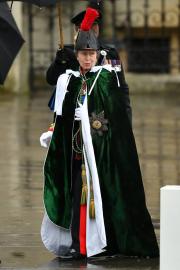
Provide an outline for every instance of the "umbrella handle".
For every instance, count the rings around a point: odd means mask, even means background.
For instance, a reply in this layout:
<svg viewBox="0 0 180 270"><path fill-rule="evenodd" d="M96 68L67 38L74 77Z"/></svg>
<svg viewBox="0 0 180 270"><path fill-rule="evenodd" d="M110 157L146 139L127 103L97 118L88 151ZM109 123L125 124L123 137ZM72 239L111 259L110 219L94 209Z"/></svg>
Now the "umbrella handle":
<svg viewBox="0 0 180 270"><path fill-rule="evenodd" d="M61 15L62 15L61 9L61 5L59 1L57 3L58 14L59 22L59 29L60 39L59 48L63 49L64 47L64 39L62 25Z"/></svg>
<svg viewBox="0 0 180 270"><path fill-rule="evenodd" d="M10 8L10 12L12 12L12 8L13 4L14 1L11 1Z"/></svg>

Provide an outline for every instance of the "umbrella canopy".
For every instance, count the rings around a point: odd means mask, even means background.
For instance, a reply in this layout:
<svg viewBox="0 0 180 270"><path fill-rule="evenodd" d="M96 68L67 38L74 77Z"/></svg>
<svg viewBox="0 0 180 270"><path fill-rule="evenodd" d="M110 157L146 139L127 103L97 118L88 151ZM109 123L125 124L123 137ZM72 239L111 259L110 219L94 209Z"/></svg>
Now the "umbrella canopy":
<svg viewBox="0 0 180 270"><path fill-rule="evenodd" d="M42 7L55 5L59 0L16 0L14 1L19 1L29 3ZM7 0L0 0L0 2L4 2Z"/></svg>
<svg viewBox="0 0 180 270"><path fill-rule="evenodd" d="M14 2L19 1L21 2L33 4L41 7L46 7L55 5L57 3L64 1L75 1L73 0L11 0L13 1L7 0L0 0L0 2L7 2L5 1ZM86 0L81 0L84 1L88 1Z"/></svg>
<svg viewBox="0 0 180 270"><path fill-rule="evenodd" d="M20 49L24 42L24 41L13 17L11 13L7 4L5 3L0 3L0 84L3 84L10 68L12 63Z"/></svg>

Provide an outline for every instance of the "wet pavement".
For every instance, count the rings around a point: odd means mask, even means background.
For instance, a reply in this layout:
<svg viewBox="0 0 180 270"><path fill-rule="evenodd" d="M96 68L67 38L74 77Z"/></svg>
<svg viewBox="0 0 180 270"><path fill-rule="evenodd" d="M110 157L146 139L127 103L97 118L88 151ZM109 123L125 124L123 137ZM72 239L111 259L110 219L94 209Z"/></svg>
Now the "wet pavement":
<svg viewBox="0 0 180 270"><path fill-rule="evenodd" d="M0 192L0 258L1 260L0 269L71 269L99 269L114 268L124 270L132 269L153 270L159 269L158 263L158 259L148 259L140 260L135 258L131 258L118 257L109 259L105 258L88 261L68 262L63 262L47 251L41 242L40 235L40 228L43 215L43 204L42 200L43 180L42 170L44 158L47 151L39 146L39 137L42 132L46 131L53 118L52 113L47 109L47 104L50 92L37 92L31 99L27 96L20 97L7 95L0 95L0 120L1 124L0 143L0 181L1 185ZM156 231L157 237L159 242L159 188L167 184L180 184L180 139L179 135L180 127L180 96L172 97L161 95L155 95L153 96L132 96L133 118L133 124L140 160L148 208L151 214Z"/></svg>

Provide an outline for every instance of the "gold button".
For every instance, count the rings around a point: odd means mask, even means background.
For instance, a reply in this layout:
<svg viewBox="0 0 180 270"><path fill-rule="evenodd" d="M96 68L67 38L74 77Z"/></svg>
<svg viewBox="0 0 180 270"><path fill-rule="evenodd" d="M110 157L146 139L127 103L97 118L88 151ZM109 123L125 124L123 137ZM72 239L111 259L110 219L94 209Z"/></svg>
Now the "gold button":
<svg viewBox="0 0 180 270"><path fill-rule="evenodd" d="M100 129L102 126L101 122L99 120L95 120L94 122L93 120L92 127L95 129Z"/></svg>

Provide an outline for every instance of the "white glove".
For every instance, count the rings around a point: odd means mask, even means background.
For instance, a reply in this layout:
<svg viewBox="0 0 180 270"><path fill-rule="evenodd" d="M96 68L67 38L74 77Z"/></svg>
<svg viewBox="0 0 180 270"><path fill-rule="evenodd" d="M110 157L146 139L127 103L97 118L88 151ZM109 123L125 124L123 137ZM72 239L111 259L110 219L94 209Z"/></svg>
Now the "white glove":
<svg viewBox="0 0 180 270"><path fill-rule="evenodd" d="M77 121L81 121L81 116L83 112L83 108L82 104L78 103L79 105L79 107L75 109L75 120Z"/></svg>
<svg viewBox="0 0 180 270"><path fill-rule="evenodd" d="M53 131L48 131L44 133L40 136L40 142L41 146L47 148L48 147L52 137Z"/></svg>

